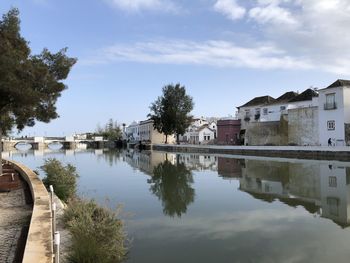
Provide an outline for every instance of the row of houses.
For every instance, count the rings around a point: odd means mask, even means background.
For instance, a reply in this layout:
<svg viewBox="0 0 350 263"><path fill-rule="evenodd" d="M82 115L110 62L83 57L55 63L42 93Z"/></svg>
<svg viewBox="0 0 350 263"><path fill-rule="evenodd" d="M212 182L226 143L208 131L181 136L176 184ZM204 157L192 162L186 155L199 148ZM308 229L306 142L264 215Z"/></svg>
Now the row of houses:
<svg viewBox="0 0 350 263"><path fill-rule="evenodd" d="M217 126L215 118L202 118L194 118L190 126L186 130L184 135L180 136L180 140L182 143L199 144L205 144L214 141L217 137ZM153 126L153 120L146 120L138 122L135 121L128 126L125 131L126 136L127 140L139 142L138 141L155 144L164 143L166 139L164 134L159 133ZM176 139L174 135L170 135L172 136L168 136L168 143L175 143Z"/></svg>
<svg viewBox="0 0 350 263"><path fill-rule="evenodd" d="M329 145L336 146L350 145L350 80L337 80L326 88L320 89L307 89L300 93L289 91L276 98L267 95L254 98L237 108L235 117L223 118L195 118L184 135L179 137L182 143L199 144L242 145L276 145L325 146ZM165 142L165 136L154 129L152 119L139 122L134 122L127 127L125 131L127 139L135 141L142 141L156 144ZM168 136L168 143L175 143L175 136Z"/></svg>
<svg viewBox="0 0 350 263"><path fill-rule="evenodd" d="M307 89L299 94L293 91L287 92L276 98L269 96L256 97L239 107L235 118L218 121L218 144L269 145L297 145L324 146L331 145L344 146L350 144L350 80L337 80L326 88L320 89Z"/></svg>

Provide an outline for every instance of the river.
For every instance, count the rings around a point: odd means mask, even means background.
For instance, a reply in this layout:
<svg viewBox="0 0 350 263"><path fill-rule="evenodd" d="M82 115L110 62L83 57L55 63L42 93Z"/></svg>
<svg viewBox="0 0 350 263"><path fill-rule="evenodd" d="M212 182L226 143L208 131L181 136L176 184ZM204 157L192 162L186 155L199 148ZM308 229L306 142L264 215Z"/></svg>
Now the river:
<svg viewBox="0 0 350 263"><path fill-rule="evenodd" d="M23 163L37 171L45 159L54 157L63 162L75 165L80 175L78 186L79 194L115 208L119 203L123 205L123 217L131 244L128 262L156 263L221 262L349 262L350 254L350 163L332 161L302 160L271 158L164 153L160 152L139 152L108 150L70 150L48 149L44 151L21 151L5 152L3 156Z"/></svg>

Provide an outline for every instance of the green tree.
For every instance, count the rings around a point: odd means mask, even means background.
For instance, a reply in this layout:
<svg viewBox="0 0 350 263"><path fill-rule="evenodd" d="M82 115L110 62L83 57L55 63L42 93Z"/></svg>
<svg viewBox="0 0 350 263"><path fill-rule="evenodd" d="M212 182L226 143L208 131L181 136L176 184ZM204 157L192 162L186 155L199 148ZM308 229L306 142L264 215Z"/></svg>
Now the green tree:
<svg viewBox="0 0 350 263"><path fill-rule="evenodd" d="M186 94L186 88L177 83L175 86L170 84L164 87L162 91L163 95L157 98L157 100L151 104L150 108L151 112L148 117L154 121L154 128L159 132L165 134L166 138L165 144L167 143L168 136L175 133L177 136L177 143L179 143L179 136L184 134L186 130L191 123L192 117L190 113L193 109L194 105L192 97Z"/></svg>
<svg viewBox="0 0 350 263"><path fill-rule="evenodd" d="M105 139L113 141L118 140L122 138L122 131L117 121L115 121L111 118L105 125L103 128L99 126L97 128L95 135L99 136L103 136Z"/></svg>
<svg viewBox="0 0 350 263"><path fill-rule="evenodd" d="M20 28L19 9L13 8L8 13L4 14L0 23L0 138L10 132L14 126L20 131L26 126L34 126L36 120L48 123L47 122L58 117L55 104L62 91L68 87L61 81L66 79L72 67L76 62L76 58L69 58L66 54L67 49L65 48L56 53L52 53L45 49L38 55L32 55L28 42L20 35Z"/></svg>

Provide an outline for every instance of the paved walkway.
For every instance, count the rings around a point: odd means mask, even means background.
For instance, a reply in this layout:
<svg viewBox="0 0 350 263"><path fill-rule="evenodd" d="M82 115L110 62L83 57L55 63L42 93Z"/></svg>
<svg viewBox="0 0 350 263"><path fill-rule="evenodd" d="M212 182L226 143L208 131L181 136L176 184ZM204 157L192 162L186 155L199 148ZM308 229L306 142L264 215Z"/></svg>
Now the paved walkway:
<svg viewBox="0 0 350 263"><path fill-rule="evenodd" d="M200 148L213 149L236 150L267 150L272 151L276 150L283 151L310 151L333 152L350 152L350 146L329 146L331 147L325 146L243 146L221 145L195 145L187 144L175 145L167 144L169 145L161 144L155 144L155 146L165 146L180 147L178 148L185 147L192 148L197 149L195 148L202 149Z"/></svg>
<svg viewBox="0 0 350 263"><path fill-rule="evenodd" d="M285 158L315 159L325 160L329 160L350 161L350 147L340 146L333 146L329 147L325 146L234 146L202 145L187 145L183 144L179 145L163 144L156 144L152 146L154 150L177 152L187 152L207 154L224 154L239 155L262 156Z"/></svg>
<svg viewBox="0 0 350 263"><path fill-rule="evenodd" d="M28 227L30 222L30 218L32 213L32 205L27 202L25 194L26 188L21 188L23 189L16 190L6 193L0 193L0 263L5 263L22 262L21 257L18 251L22 249L25 243L26 232L28 231ZM16 258L19 256L20 258Z"/></svg>

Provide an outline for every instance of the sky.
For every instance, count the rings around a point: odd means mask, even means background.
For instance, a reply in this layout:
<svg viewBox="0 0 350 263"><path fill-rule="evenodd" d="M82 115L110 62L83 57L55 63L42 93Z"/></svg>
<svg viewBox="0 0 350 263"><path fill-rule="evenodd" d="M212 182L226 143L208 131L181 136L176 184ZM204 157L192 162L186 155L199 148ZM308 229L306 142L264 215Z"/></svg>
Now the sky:
<svg viewBox="0 0 350 263"><path fill-rule="evenodd" d="M311 87L324 88L338 79L350 79L350 35L348 30L350 23L350 0L138 0L0 0L0 13L4 14L12 7L20 8L21 34L29 41L33 54L39 54L44 47L54 52L68 46L68 55L79 59L65 83L68 87L56 104L60 118L47 124L39 123L33 128L27 128L21 133L32 136L67 135L95 130L98 124L103 125L111 118L121 123L130 123L134 120L145 120L149 111L149 106L160 95L163 85L180 83L185 86L188 94L193 97L195 104L192 114L197 117L223 117L234 115L237 107L257 96L269 95L275 98L288 91L302 91Z"/></svg>

